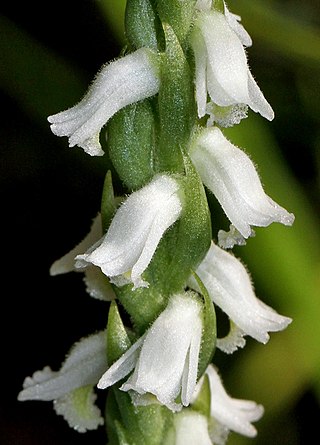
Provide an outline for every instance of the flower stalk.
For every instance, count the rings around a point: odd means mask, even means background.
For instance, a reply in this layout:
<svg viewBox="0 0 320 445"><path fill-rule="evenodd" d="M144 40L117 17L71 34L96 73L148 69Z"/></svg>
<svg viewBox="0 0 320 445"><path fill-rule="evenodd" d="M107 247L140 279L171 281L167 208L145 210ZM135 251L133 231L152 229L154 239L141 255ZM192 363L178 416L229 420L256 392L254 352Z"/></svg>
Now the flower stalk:
<svg viewBox="0 0 320 445"><path fill-rule="evenodd" d="M54 400L57 413L62 414L71 426L81 432L96 428L105 421L110 445L141 445L226 444L229 430L253 438L257 432L252 423L262 416L263 408L254 402L230 398L214 365L216 347L229 354L244 346L246 334L263 344L269 340L269 333L285 329L292 319L280 315L256 297L249 273L241 262L229 251L235 244L243 245L253 233L252 226L264 227L276 221L290 226L295 218L265 194L253 163L245 153L225 138L222 127L238 125L251 109L269 120L273 120L273 111L250 72L245 48L253 44L238 16L231 13L223 0L128 0L125 17L127 44L120 57L102 68L84 97L77 105L47 118L55 135L68 137L70 146L78 146L91 156L102 156L106 150L110 160L102 191L101 204L88 235L74 249L53 263L51 275L69 272L83 272L88 294L109 304L106 330L82 341L73 349L59 371L54 372L47 368L26 379L18 400ZM230 232L220 231L210 210L207 194L213 192L230 222ZM215 307L220 308L230 320L230 333L217 339ZM105 397L105 420L94 404L95 396ZM123 185L124 197L114 187L111 171L115 173Z"/></svg>

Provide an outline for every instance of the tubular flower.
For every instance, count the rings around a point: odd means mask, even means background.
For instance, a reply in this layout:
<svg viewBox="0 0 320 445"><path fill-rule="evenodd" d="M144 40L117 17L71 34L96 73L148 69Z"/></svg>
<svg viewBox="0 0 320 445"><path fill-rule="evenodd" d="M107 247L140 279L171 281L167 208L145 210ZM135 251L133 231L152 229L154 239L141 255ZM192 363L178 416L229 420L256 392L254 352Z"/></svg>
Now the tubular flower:
<svg viewBox="0 0 320 445"><path fill-rule="evenodd" d="M176 294L170 298L167 308L163 311L145 334L125 352L123 356L111 366L101 378L98 384L98 388L106 388L125 377L133 370L134 371L127 381L119 388L124 391L130 391L134 404L143 404L159 402L173 411L179 411L183 406L188 406L196 385L197 373L202 330L202 306L196 295L191 292ZM180 394L182 404L175 401Z"/></svg>
<svg viewBox="0 0 320 445"><path fill-rule="evenodd" d="M100 267L103 273L110 278L113 283L120 286L132 282L135 288L148 286L148 283L142 280L141 275L149 264L160 240L166 231L179 217L182 210L179 183L167 175L158 175L151 182L141 189L131 194L118 209L105 236L85 254L77 256L76 267L83 267L90 263Z"/></svg>
<svg viewBox="0 0 320 445"><path fill-rule="evenodd" d="M103 421L100 411L94 404L96 396L93 392L93 388L105 370L107 366L105 351L105 335L103 331L83 339L74 345L59 371L52 371L47 365L43 370L35 372L32 377L27 377L23 384L23 389L18 396L19 401L33 400L50 401L54 401L54 406L57 414L63 415L65 419L69 424L80 432L97 428Z"/></svg>
<svg viewBox="0 0 320 445"><path fill-rule="evenodd" d="M190 156L204 184L213 192L233 226L239 231L244 238L248 238L252 234L250 225L266 227L273 222L279 222L285 225L291 225L295 217L277 204L264 192L257 172L250 158L241 150L228 141L217 127L203 130L195 139L190 150Z"/></svg>
<svg viewBox="0 0 320 445"><path fill-rule="evenodd" d="M271 308L259 300L256 296L248 273L246 269L238 259L230 253L218 247L212 242L211 246L204 259L197 268L196 272L206 288L210 297L228 316L238 329L236 329L233 325L229 336L217 342L217 346L226 352L230 353L237 349L238 346L243 346L244 342L242 338L243 335L249 335L260 342L265 343L269 340L269 331L273 332L285 329L292 320L289 318L280 315ZM195 290L199 290L195 280L191 277L189 285Z"/></svg>
<svg viewBox="0 0 320 445"><path fill-rule="evenodd" d="M251 40L249 35L238 21L239 17L232 14L226 8L224 13L214 10L207 10L207 2L199 2L202 10L197 17L191 38L191 43L195 57L196 71L195 85L196 89L196 98L199 117L203 117L207 112L207 93L214 105L220 107L230 107L224 111L228 113L219 123L223 125L229 126L239 122L246 115L245 110L239 112L239 106L248 106L253 110L269 120L273 120L274 114L272 108L266 100L250 72L244 47L251 45ZM237 108L238 112L234 113L233 107Z"/></svg>
<svg viewBox="0 0 320 445"><path fill-rule="evenodd" d="M86 94L78 104L67 110L48 117L52 132L58 136L68 136L70 148L77 145L93 156L100 156L104 154L99 141L100 130L113 115L123 107L154 95L158 92L160 86L158 63L155 55L148 49L142 48L103 67Z"/></svg>
<svg viewBox="0 0 320 445"><path fill-rule="evenodd" d="M209 365L204 376L200 380L197 386L193 399L195 400L201 388L205 376L208 377L210 392L210 409L209 432L212 442L217 445L225 445L229 431L233 431L248 437L255 437L257 433L256 428L250 423L260 419L264 411L263 407L252 401L247 400L235 399L229 396L225 390L223 384L217 371L213 365Z"/></svg>

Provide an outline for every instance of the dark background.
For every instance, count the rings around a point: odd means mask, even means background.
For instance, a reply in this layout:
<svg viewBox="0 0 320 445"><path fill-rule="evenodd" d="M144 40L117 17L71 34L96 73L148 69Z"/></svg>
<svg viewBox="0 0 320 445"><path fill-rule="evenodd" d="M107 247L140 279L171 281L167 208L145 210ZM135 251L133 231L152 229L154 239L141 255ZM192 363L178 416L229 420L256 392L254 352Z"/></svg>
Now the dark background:
<svg viewBox="0 0 320 445"><path fill-rule="evenodd" d="M12 2L0 5L1 12L34 41L34 49L40 44L57 58L57 64L64 58L79 74L79 85L73 92L65 91L64 84L57 83L57 95L66 97L64 104L46 103L47 97L44 93L39 114L31 98L37 99L37 85L45 92L46 86L42 83L50 79L50 70L54 70L54 66L45 66L43 73L34 72L33 67L27 63L22 68L27 79L30 97L24 103L19 101L21 71L13 74L15 78L9 88L0 90L2 112L0 133L1 147L1 185L3 274L2 291L1 356L0 445L68 444L105 443L103 427L98 431L83 435L72 431L63 419L55 414L51 402L17 402L16 398L25 377L48 364L55 370L59 368L70 346L82 337L104 327L107 315L107 305L92 299L85 293L81 274L74 274L53 278L48 275L52 262L70 250L87 232L99 206L104 170L95 159L89 157L80 150L67 149L66 140L60 140L51 133L46 117L78 101L100 66L119 54L120 49L94 1L59 1L52 2ZM10 37L3 27L1 39L10 50ZM11 69L1 63L0 70ZM52 101L52 93L48 86L48 95Z"/></svg>
<svg viewBox="0 0 320 445"><path fill-rule="evenodd" d="M54 445L101 444L105 442L103 428L83 435L72 431L63 420L54 413L50 402L17 402L16 397L21 388L24 377L47 365L57 370L71 345L81 337L104 327L108 309L104 303L90 299L85 293L81 273L51 278L48 273L51 263L72 248L87 232L91 221L99 207L105 168L98 159L91 158L78 149L69 149L65 138L56 138L50 131L46 117L72 105L77 102L101 65L118 55L121 49L94 0L68 1L58 0L50 3L27 2L2 4L0 8L3 15L15 27L27 35L29 48L32 41L54 55L59 64L62 60L78 74L73 91L65 91L63 78L57 85L56 95L52 94L55 66L46 66L43 73L33 71L32 63L16 64L13 56L11 66L6 65L8 59L2 59L0 70L13 72L11 81L3 81L0 89L2 114L0 131L2 234L2 293L1 354L0 445L39 445L45 443ZM260 53L258 41L256 49L251 52L251 66L266 96L277 111L277 118L273 126L273 130L289 165L313 207L319 211L318 168L315 153L315 141L319 136L319 116L307 112L301 100L294 92L296 88L295 66L271 51ZM306 437L318 437L317 424L310 421L310 413L319 418L320 411L315 395L307 390L289 413L300 421L291 439L290 433L278 443L308 444ZM0 30L2 45L10 52L10 37L6 21ZM274 82L270 81L264 67L267 62L274 67ZM38 88L46 92L44 81L48 81L48 104L44 93L38 103ZM285 435L286 424L280 422L280 428ZM23 95L21 84L27 91L27 100ZM23 74L28 79L26 83L19 81ZM290 96L290 107L286 98Z"/></svg>

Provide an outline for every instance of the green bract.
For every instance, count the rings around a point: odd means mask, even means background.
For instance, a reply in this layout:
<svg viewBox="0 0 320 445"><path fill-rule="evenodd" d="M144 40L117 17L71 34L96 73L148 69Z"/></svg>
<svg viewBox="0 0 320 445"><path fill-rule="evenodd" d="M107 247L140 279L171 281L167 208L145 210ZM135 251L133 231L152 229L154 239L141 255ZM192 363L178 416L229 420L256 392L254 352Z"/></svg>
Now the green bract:
<svg viewBox="0 0 320 445"><path fill-rule="evenodd" d="M127 2L125 14L125 31L128 41L133 48L137 49L141 47L148 47L155 50L159 49L158 42L158 33L161 27L159 19L155 12L154 7L151 0L128 0Z"/></svg>
<svg viewBox="0 0 320 445"><path fill-rule="evenodd" d="M155 130L154 114L151 105L149 101L144 101L129 106L120 111L110 122L108 126L108 130L107 145L110 158L120 178L129 190L136 190L148 182L152 177L154 173Z"/></svg>

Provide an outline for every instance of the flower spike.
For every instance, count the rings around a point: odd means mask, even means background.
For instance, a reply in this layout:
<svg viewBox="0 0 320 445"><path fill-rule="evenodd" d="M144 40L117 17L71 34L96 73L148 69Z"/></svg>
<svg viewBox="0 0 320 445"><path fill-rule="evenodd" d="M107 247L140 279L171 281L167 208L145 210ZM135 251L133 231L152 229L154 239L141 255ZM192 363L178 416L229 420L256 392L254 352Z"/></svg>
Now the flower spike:
<svg viewBox="0 0 320 445"><path fill-rule="evenodd" d="M154 95L158 92L160 86L158 63L155 55L149 50L144 47L134 52L106 65L99 73L84 98L75 106L67 110L48 117L52 132L58 136L68 136L70 148L78 144L87 153L93 156L100 156L104 154L99 141L100 130L113 115L123 107Z"/></svg>

